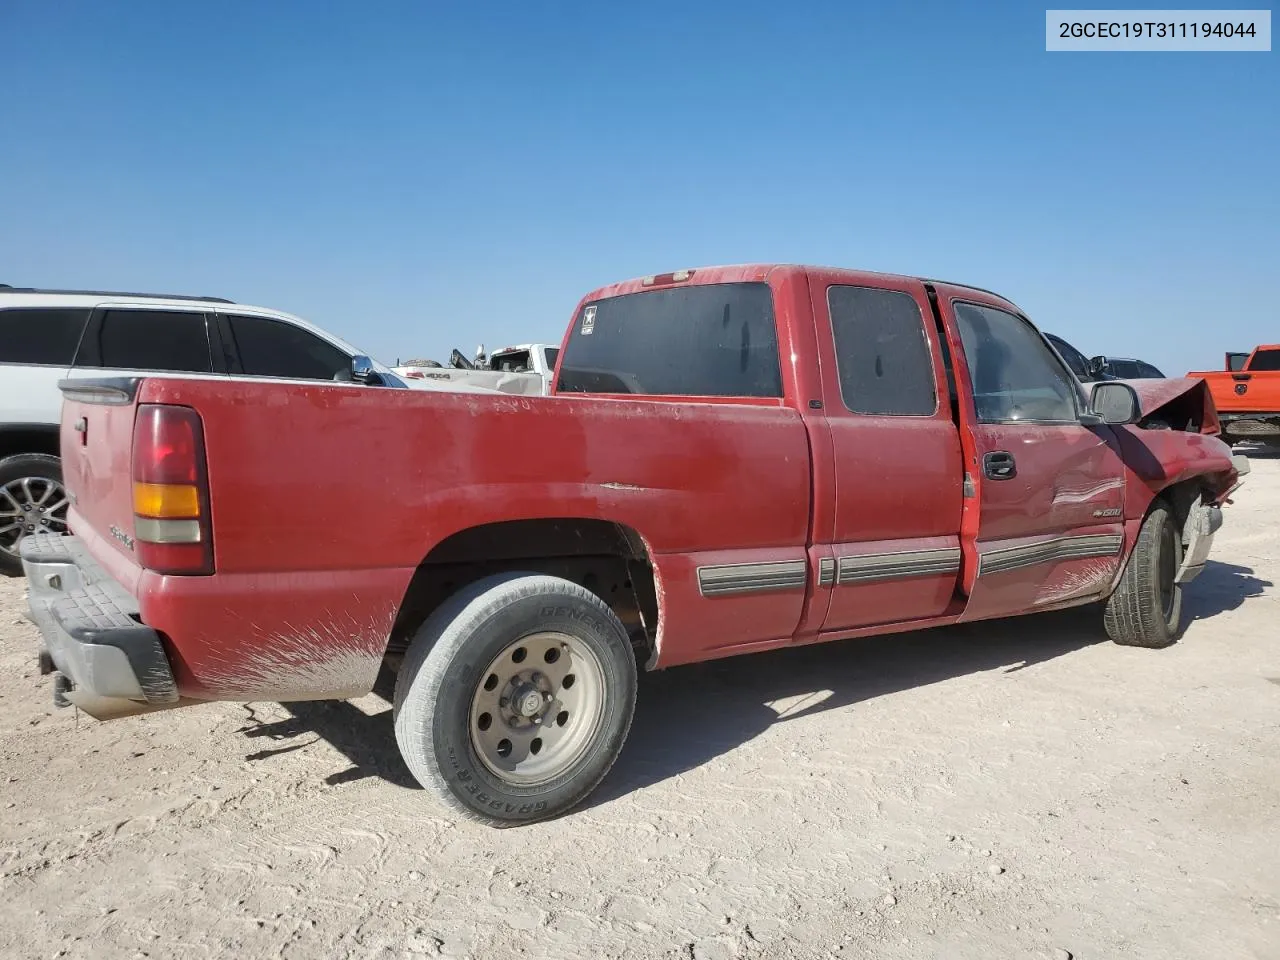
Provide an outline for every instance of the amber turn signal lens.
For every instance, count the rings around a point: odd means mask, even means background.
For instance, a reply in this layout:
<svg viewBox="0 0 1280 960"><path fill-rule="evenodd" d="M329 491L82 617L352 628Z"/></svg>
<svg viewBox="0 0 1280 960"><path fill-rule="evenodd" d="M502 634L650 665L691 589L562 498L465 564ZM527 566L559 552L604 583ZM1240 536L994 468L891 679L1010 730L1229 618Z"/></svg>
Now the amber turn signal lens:
<svg viewBox="0 0 1280 960"><path fill-rule="evenodd" d="M200 501L198 488L194 485L180 484L163 484L135 482L133 486L134 513L139 517L162 518L198 518L200 514Z"/></svg>

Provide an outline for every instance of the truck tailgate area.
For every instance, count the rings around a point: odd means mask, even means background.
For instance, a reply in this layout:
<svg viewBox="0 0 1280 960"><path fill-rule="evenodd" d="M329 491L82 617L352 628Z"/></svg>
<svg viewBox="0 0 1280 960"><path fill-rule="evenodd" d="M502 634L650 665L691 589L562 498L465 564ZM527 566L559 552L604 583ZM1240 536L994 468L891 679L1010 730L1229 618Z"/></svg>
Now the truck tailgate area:
<svg viewBox="0 0 1280 960"><path fill-rule="evenodd" d="M179 699L174 678L157 632L140 622L136 600L96 562L78 537L38 536L26 538L20 549L28 582L30 618L41 631L49 661L70 681L71 689L60 695L96 716L94 699L130 701L145 706L174 705Z"/></svg>

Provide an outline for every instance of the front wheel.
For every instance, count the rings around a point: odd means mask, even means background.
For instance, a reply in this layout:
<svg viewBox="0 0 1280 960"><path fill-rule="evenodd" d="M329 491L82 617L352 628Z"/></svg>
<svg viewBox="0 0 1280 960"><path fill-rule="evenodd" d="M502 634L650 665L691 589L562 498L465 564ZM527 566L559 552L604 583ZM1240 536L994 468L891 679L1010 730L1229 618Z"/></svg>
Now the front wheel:
<svg viewBox="0 0 1280 960"><path fill-rule="evenodd" d="M633 716L637 683L636 660L624 626L601 599L571 581L539 574L515 573L490 576L460 591L427 619L411 643L396 682L393 710L395 734L402 757L419 783L466 816L501 826L544 819L566 812L586 797L603 778L619 755Z"/></svg>
<svg viewBox="0 0 1280 960"><path fill-rule="evenodd" d="M1107 602L1104 615L1105 629L1113 641L1119 644L1152 648L1166 647L1176 640L1181 623L1182 589L1174 580L1182 559L1182 538L1173 514L1165 503L1157 501L1144 520L1136 543L1117 588Z"/></svg>

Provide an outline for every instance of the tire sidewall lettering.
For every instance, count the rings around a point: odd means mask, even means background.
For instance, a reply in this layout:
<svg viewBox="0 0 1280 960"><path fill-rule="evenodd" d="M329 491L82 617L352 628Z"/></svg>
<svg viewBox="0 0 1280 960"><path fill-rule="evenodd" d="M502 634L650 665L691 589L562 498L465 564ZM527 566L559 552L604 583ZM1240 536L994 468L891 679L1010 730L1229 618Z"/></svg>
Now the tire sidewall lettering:
<svg viewBox="0 0 1280 960"><path fill-rule="evenodd" d="M429 719L435 744L436 764L451 792L475 813L508 821L535 819L580 801L612 764L631 719L628 701L633 704L635 678L612 661L624 654L630 658L630 642L609 612L595 609L591 602L574 596L556 597L545 594L522 597L501 607L475 625L442 674ZM615 694L607 698L601 722L581 760L550 783L527 788L504 784L488 771L474 752L469 729L471 696L492 657L521 636L543 631L564 632L590 645L600 658L606 684ZM622 719L623 731L613 729Z"/></svg>

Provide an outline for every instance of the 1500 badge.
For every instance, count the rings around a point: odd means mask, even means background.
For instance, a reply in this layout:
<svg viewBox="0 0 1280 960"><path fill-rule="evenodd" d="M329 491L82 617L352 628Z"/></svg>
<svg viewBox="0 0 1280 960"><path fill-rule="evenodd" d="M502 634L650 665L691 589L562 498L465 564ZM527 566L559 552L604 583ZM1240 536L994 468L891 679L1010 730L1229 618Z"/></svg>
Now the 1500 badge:
<svg viewBox="0 0 1280 960"><path fill-rule="evenodd" d="M134 550L134 539L113 524L109 528L109 532L111 536L126 546L130 551Z"/></svg>
<svg viewBox="0 0 1280 960"><path fill-rule="evenodd" d="M1104 518L1117 517L1122 515L1122 508L1109 508L1107 509L1101 509L1093 511L1093 517L1098 518Z"/></svg>

